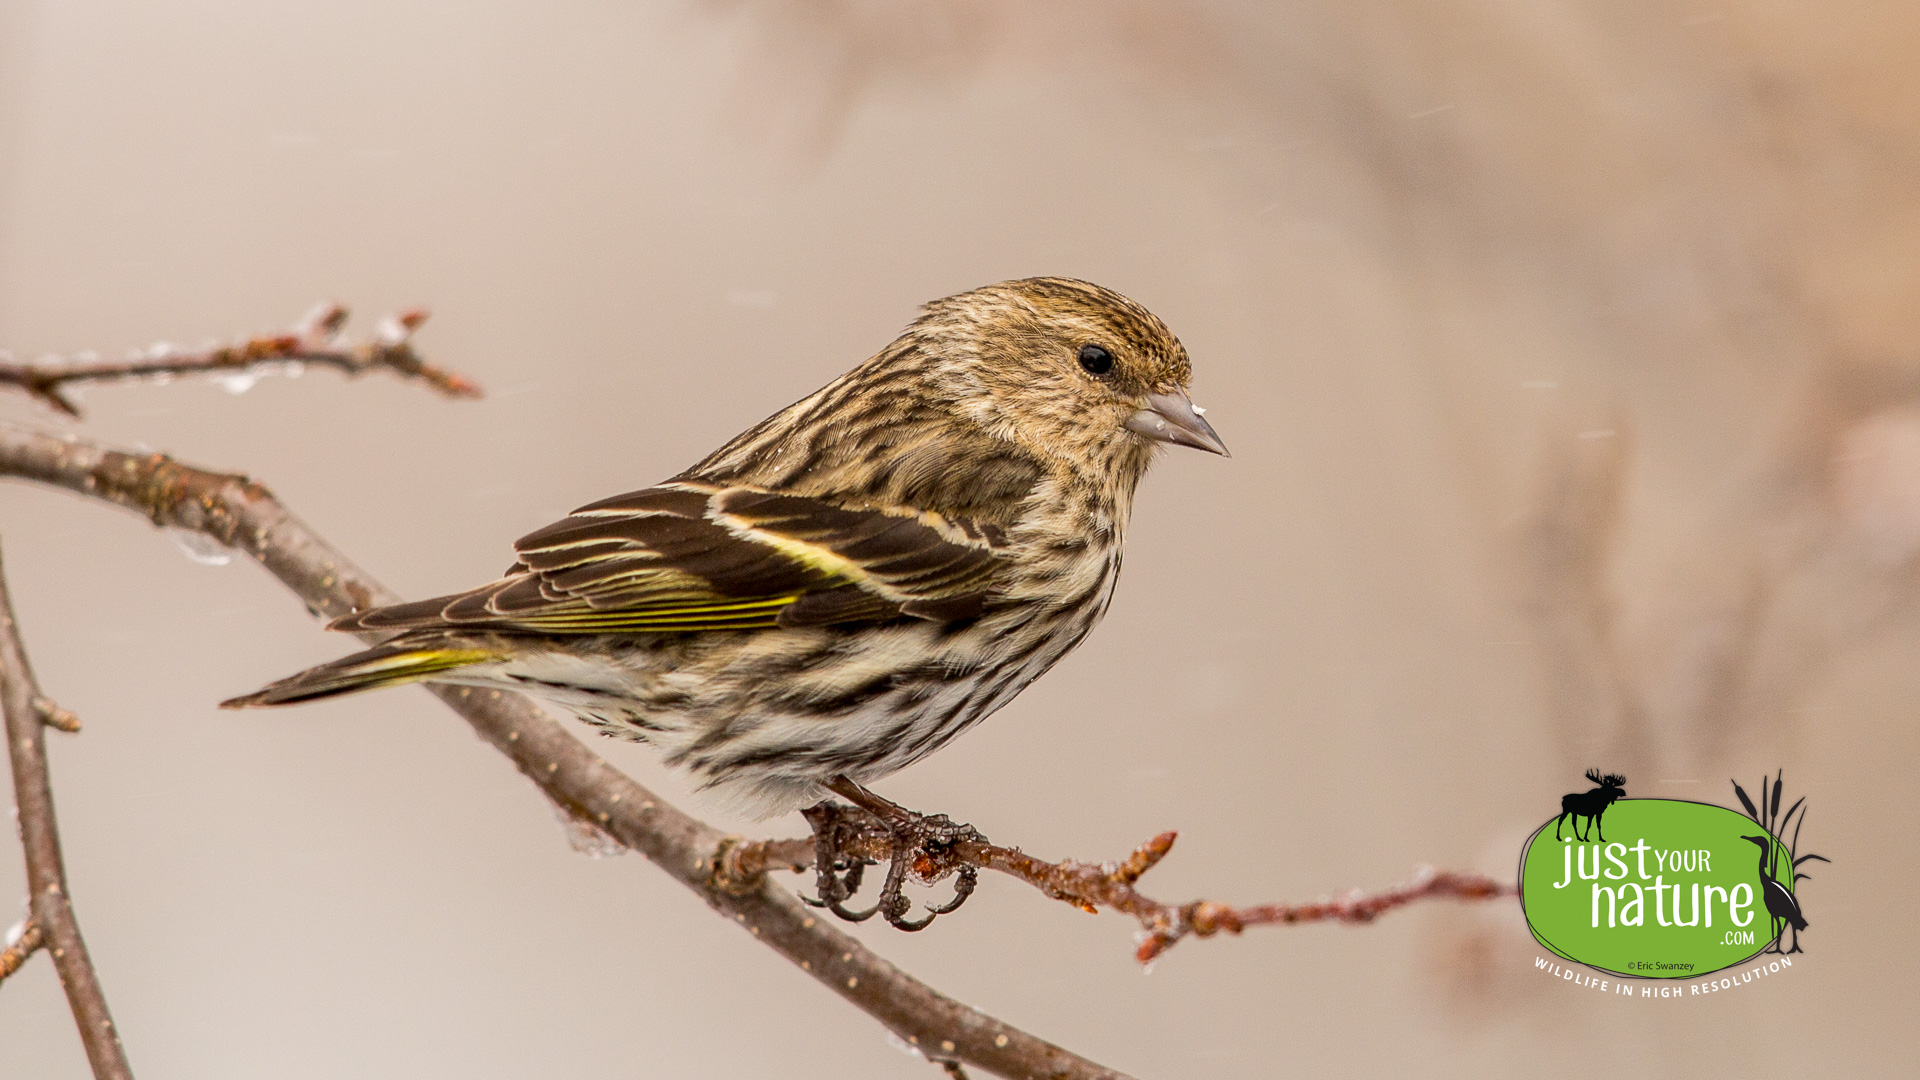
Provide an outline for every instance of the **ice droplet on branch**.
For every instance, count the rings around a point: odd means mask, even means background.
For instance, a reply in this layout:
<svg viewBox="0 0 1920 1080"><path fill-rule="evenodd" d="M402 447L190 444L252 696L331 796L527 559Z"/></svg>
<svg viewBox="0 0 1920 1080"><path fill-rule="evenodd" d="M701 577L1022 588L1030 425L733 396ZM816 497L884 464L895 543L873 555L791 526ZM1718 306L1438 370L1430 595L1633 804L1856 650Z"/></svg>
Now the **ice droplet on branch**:
<svg viewBox="0 0 1920 1080"><path fill-rule="evenodd" d="M201 532L181 528L169 527L164 530L174 542L192 561L203 565L222 566L230 563L233 557L233 550L219 541Z"/></svg>
<svg viewBox="0 0 1920 1080"><path fill-rule="evenodd" d="M563 828L570 847L577 853L595 859L611 858L626 854L630 849L618 839L607 832L594 822L577 817L571 812L550 799L550 805Z"/></svg>

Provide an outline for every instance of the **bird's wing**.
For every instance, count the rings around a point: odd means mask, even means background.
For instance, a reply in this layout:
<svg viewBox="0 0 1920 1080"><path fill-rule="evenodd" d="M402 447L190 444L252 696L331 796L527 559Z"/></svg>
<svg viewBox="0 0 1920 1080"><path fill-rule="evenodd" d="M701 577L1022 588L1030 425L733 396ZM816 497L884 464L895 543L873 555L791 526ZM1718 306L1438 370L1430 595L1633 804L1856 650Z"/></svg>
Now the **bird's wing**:
<svg viewBox="0 0 1920 1080"><path fill-rule="evenodd" d="M998 530L912 509L847 509L819 500L755 488L677 481L588 505L515 543L519 560L504 579L464 594L374 609L337 620L332 628L355 631L437 628L517 630L552 634L674 632L804 626L915 617L944 623L979 614L1003 559Z"/></svg>

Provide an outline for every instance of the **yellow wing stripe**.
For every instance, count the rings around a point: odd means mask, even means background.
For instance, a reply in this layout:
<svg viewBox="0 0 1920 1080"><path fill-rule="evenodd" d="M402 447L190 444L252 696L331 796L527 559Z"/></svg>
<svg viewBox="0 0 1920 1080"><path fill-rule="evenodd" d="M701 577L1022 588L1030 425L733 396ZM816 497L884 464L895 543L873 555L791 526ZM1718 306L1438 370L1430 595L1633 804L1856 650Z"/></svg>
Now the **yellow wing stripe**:
<svg viewBox="0 0 1920 1080"><path fill-rule="evenodd" d="M773 548L799 564L846 583L854 584L896 603L905 603L910 597L874 577L860 564L825 547L752 526L734 515L716 511L709 514L710 519L742 538Z"/></svg>
<svg viewBox="0 0 1920 1080"><path fill-rule="evenodd" d="M613 611L599 612L590 608L582 610L576 614L590 617L603 615L612 616L644 615L648 617L701 617L732 612L749 613L768 611L775 612L799 599L798 593L774 598L725 603L701 603L678 607L650 607L640 611ZM576 612L555 612L557 616L572 617Z"/></svg>
<svg viewBox="0 0 1920 1080"><path fill-rule="evenodd" d="M516 624L521 628L552 633L579 633L584 634L626 632L688 632L722 630L769 629L779 626L777 615L763 615L726 619L690 620L660 620L637 616L592 621L548 618L525 619Z"/></svg>
<svg viewBox="0 0 1920 1080"><path fill-rule="evenodd" d="M367 676L380 675L397 675L401 677L427 674L463 666L495 658L497 654L484 650L462 649L434 649L411 651L357 665L352 669L354 674Z"/></svg>
<svg viewBox="0 0 1920 1080"><path fill-rule="evenodd" d="M797 600L798 593L770 599L632 611L605 611L579 610L553 614L522 617L517 622L532 629L561 633L588 633L630 630L692 631L711 629L754 629L771 628L777 625L779 611Z"/></svg>

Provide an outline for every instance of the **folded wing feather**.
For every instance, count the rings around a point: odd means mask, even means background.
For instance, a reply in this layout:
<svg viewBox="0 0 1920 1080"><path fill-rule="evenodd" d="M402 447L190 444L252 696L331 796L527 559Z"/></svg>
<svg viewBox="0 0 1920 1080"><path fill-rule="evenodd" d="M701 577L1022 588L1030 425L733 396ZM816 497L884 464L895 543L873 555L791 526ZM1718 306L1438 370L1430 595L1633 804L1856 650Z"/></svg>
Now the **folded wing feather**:
<svg viewBox="0 0 1920 1080"><path fill-rule="evenodd" d="M487 629L557 634L675 632L823 625L911 617L945 622L972 617L982 611L1002 560L998 531L910 509L846 508L815 499L752 488L677 481L588 505L516 542L519 560L504 578L468 593L362 611L335 621L331 628L345 630Z"/></svg>

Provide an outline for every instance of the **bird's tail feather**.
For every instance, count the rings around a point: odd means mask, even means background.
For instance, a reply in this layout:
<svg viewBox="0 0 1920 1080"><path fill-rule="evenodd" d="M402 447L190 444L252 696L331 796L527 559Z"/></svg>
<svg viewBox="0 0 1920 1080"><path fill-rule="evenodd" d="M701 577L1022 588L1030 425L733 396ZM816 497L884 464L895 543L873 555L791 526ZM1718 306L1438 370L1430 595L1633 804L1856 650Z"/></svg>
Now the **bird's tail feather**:
<svg viewBox="0 0 1920 1080"><path fill-rule="evenodd" d="M271 684L254 693L222 702L220 707L232 709L283 705L423 680L445 671L499 658L495 652L450 642L420 643L391 642L307 670Z"/></svg>

